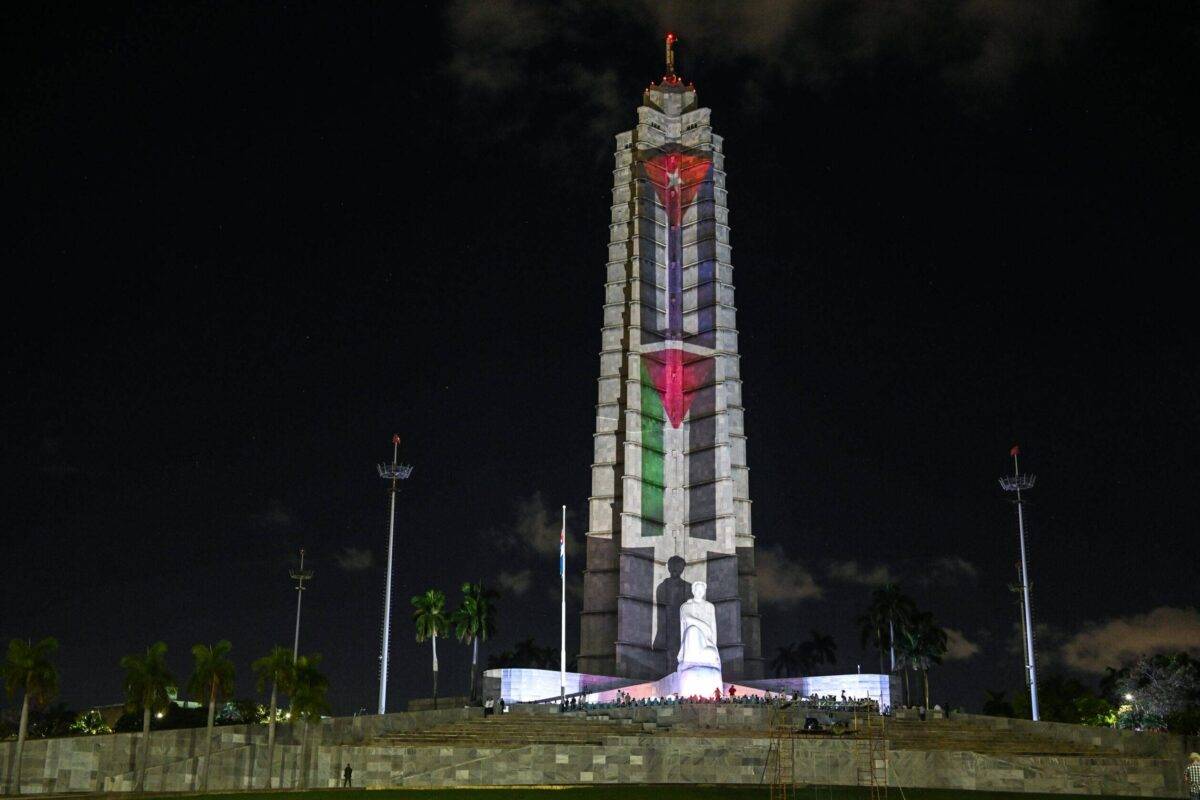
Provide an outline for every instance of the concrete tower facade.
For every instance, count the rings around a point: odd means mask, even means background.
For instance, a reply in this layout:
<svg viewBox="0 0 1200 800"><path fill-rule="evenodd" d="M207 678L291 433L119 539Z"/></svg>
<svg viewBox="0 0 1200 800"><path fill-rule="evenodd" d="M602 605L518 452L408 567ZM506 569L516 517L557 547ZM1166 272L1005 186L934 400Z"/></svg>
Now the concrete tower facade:
<svg viewBox="0 0 1200 800"><path fill-rule="evenodd" d="M674 670L679 643L679 606L691 596L691 582L704 581L717 613L717 638L725 680L763 676L752 529L722 139L711 130L709 109L698 107L696 91L674 75L668 38L668 75L645 91L636 127L617 136L592 476L579 671L633 678L656 679Z"/></svg>

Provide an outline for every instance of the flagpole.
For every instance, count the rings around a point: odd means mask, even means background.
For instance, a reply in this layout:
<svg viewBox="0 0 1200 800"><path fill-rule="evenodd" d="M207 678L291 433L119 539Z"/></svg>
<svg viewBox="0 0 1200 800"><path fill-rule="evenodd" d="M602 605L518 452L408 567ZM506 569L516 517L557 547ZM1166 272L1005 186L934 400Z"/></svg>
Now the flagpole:
<svg viewBox="0 0 1200 800"><path fill-rule="evenodd" d="M560 639L560 704L565 704L566 643L566 601L565 578L565 527L566 505L562 505L562 526L560 536L560 562L561 596Z"/></svg>

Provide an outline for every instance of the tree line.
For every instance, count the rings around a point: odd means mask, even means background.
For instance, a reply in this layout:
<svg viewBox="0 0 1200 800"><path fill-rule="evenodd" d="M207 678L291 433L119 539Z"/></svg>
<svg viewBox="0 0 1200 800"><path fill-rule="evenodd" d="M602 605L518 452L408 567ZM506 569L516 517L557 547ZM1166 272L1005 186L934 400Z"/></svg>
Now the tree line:
<svg viewBox="0 0 1200 800"><path fill-rule="evenodd" d="M301 760L308 745L309 724L330 709L326 697L329 685L327 677L320 671L321 654L299 655L277 645L251 664L259 694L269 692L269 703L264 715L254 703L241 702L245 716L232 722L268 722L268 765L273 764L276 722L290 720L301 722ZM136 791L144 790L149 752L149 735L154 719L162 719L175 705L178 684L166 663L167 645L159 640L141 652L121 657L126 717L141 715L141 740L136 762ZM11 640L1 669L8 696L22 695L13 773L9 777L8 794L19 793L22 752L28 735L31 710L48 704L59 692L58 672L52 661L59 648L56 638L48 637L36 643L17 639ZM233 696L236 670L229 656L233 646L225 639L213 645L198 644L192 647L193 667L185 688L207 708L204 767L198 778L200 791L207 789L217 706ZM75 717L70 730L87 733L108 732L95 709ZM289 711L281 713L278 703L281 694L289 699ZM272 769L268 768L267 788L272 788Z"/></svg>
<svg viewBox="0 0 1200 800"><path fill-rule="evenodd" d="M1121 669L1108 668L1095 688L1074 677L1052 672L1040 676L1038 684L1040 719L1048 721L1139 730L1166 731L1189 735L1200 734L1200 662L1186 652L1144 655ZM1024 687L1009 699L1007 691L986 690L982 713L994 716L1029 718L1030 710L1028 688Z"/></svg>
<svg viewBox="0 0 1200 800"><path fill-rule="evenodd" d="M872 591L867 609L857 618L862 646L872 641L879 653L880 672L902 672L904 679L904 705L912 705L909 672L920 672L923 680L923 707L931 709L929 674L930 668L941 664L947 650L948 637L944 629L935 622L932 613L920 610L914 601L903 592L898 584L889 582ZM885 655L890 668L885 670Z"/></svg>
<svg viewBox="0 0 1200 800"><path fill-rule="evenodd" d="M438 671L437 638L451 632L462 643L471 648L471 663L468 692L470 701L476 700L480 641L485 641L495 633L497 611L496 604L497 592L483 586L481 582L463 582L460 590L462 596L458 608L447 613L445 592L436 588L431 588L412 598L412 616L415 626L417 643L430 641L432 653L432 697L435 710L438 702Z"/></svg>
<svg viewBox="0 0 1200 800"><path fill-rule="evenodd" d="M942 662L947 648L947 633L935 623L931 613L920 611L913 600L903 593L897 584L887 583L872 592L867 609L855 619L860 629L862 646L872 643L879 653L879 673L904 673L904 705L910 705L909 671L920 672L923 679L925 708L930 707L929 670ZM834 663L836 659L836 642L829 636L813 629L808 640L779 647L770 665L777 677L808 674L821 665Z"/></svg>

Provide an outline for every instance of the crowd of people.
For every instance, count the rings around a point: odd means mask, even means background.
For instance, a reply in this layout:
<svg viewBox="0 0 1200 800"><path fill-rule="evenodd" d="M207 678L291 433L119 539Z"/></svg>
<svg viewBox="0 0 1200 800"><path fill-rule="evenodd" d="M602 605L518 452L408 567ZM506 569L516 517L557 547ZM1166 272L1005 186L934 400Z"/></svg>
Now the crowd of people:
<svg viewBox="0 0 1200 800"><path fill-rule="evenodd" d="M815 693L804 697L797 691L790 693L738 694L736 687L731 686L726 693L717 688L712 696L685 696L677 694L664 697L635 698L622 690L617 690L616 697L608 701L589 702L581 697L573 697L560 704L563 711L637 707L655 707L700 704L733 704L755 706L778 705L782 703L793 704L812 709L826 711L877 710L879 705L874 699L848 697L844 691L839 695L820 696ZM889 709L885 707L883 713L887 714Z"/></svg>

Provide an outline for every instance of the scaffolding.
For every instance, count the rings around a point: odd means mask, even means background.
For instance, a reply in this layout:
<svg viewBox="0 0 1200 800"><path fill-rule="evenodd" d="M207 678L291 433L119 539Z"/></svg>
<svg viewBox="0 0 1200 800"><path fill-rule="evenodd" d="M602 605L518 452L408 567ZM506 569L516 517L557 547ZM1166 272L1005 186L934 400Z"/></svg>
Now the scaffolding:
<svg viewBox="0 0 1200 800"><path fill-rule="evenodd" d="M888 759L886 733L886 717L880 714L878 708L864 706L854 710L853 723L857 738L855 750L856 754L856 785L868 789L870 800L886 800L888 793Z"/></svg>
<svg viewBox="0 0 1200 800"><path fill-rule="evenodd" d="M788 710L791 703L778 698L772 705L770 720L771 743L764 768L770 776L770 800L799 800L795 776L795 757L796 729Z"/></svg>

